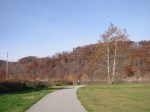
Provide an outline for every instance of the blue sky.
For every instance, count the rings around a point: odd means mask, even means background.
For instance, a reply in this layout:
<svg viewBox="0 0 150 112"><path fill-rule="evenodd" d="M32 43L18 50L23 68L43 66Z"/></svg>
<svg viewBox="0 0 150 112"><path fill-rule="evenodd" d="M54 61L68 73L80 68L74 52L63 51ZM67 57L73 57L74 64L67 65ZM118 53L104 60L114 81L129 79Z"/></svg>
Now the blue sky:
<svg viewBox="0 0 150 112"><path fill-rule="evenodd" d="M57 52L67 51L71 51L74 47L95 43L99 40L99 35L103 33L107 28L110 23L112 23L122 29L126 28L128 34L130 39L134 41L145 40L150 40L150 0L0 0L0 59L6 60L6 53L9 52L9 60L16 61L23 57L29 56L33 56L42 57L51 56Z"/></svg>

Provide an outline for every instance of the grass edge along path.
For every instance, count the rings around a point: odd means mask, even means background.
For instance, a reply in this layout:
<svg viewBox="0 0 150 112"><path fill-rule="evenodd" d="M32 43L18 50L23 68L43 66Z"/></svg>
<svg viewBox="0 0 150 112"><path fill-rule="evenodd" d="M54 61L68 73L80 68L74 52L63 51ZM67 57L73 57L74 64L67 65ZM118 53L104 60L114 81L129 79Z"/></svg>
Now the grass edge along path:
<svg viewBox="0 0 150 112"><path fill-rule="evenodd" d="M81 103L87 111L88 112L150 112L150 84L134 84L128 85L122 84L119 84L115 85L90 85L83 87L79 88L77 91L77 96Z"/></svg>
<svg viewBox="0 0 150 112"><path fill-rule="evenodd" d="M65 86L55 86L45 89L41 89L35 90L25 91L17 93L13 93L3 94L0 95L0 112L23 112L25 111L38 101L42 98L49 93L53 92L60 89L67 87Z"/></svg>

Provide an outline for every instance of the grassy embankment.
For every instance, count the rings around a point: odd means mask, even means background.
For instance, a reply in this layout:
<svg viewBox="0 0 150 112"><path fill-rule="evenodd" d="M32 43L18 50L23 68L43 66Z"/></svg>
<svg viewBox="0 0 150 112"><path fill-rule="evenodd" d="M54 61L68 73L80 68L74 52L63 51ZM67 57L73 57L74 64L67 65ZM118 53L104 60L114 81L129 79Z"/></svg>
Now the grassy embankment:
<svg viewBox="0 0 150 112"><path fill-rule="evenodd" d="M0 112L23 112L36 102L42 98L44 96L49 93L54 91L65 87L66 86L54 86L56 87L51 87L46 89L42 89L28 90L20 92L16 93L18 92L14 92L5 94L0 94Z"/></svg>
<svg viewBox="0 0 150 112"><path fill-rule="evenodd" d="M77 92L78 97L85 108L86 108L87 112L150 112L150 84L135 84L131 85L91 85L80 88Z"/></svg>

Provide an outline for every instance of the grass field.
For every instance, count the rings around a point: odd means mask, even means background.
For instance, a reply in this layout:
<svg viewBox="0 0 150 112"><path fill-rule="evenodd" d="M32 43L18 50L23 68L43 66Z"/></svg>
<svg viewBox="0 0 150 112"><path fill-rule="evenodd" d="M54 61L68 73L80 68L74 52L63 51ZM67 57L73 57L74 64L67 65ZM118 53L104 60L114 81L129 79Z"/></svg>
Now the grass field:
<svg viewBox="0 0 150 112"><path fill-rule="evenodd" d="M61 88L63 88L63 86L59 86L61 87L53 87L48 89L44 89L34 90L26 91L18 93L14 93L4 94L0 95L0 112L23 112L36 102L40 99L45 95L53 91L57 90Z"/></svg>
<svg viewBox="0 0 150 112"><path fill-rule="evenodd" d="M150 112L150 84L135 84L133 85L91 85L83 87L77 90L77 93L78 97L85 108L86 108L87 112Z"/></svg>

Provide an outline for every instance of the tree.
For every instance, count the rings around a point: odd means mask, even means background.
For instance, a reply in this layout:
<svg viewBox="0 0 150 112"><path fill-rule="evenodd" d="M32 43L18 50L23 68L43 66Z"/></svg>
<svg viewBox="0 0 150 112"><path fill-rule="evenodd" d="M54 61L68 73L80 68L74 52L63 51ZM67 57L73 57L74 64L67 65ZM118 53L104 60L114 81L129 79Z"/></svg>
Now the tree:
<svg viewBox="0 0 150 112"><path fill-rule="evenodd" d="M124 42L128 40L126 30L121 30L117 28L119 27L116 27L112 24L110 24L109 27L105 33L100 36L101 40L100 39L99 44L98 55L99 53L98 61L97 61L99 66L104 67L107 73L108 81L109 84L112 84L115 80L116 75L117 73L116 69L119 65L120 60L123 55L125 47L127 47L126 43L128 42Z"/></svg>

